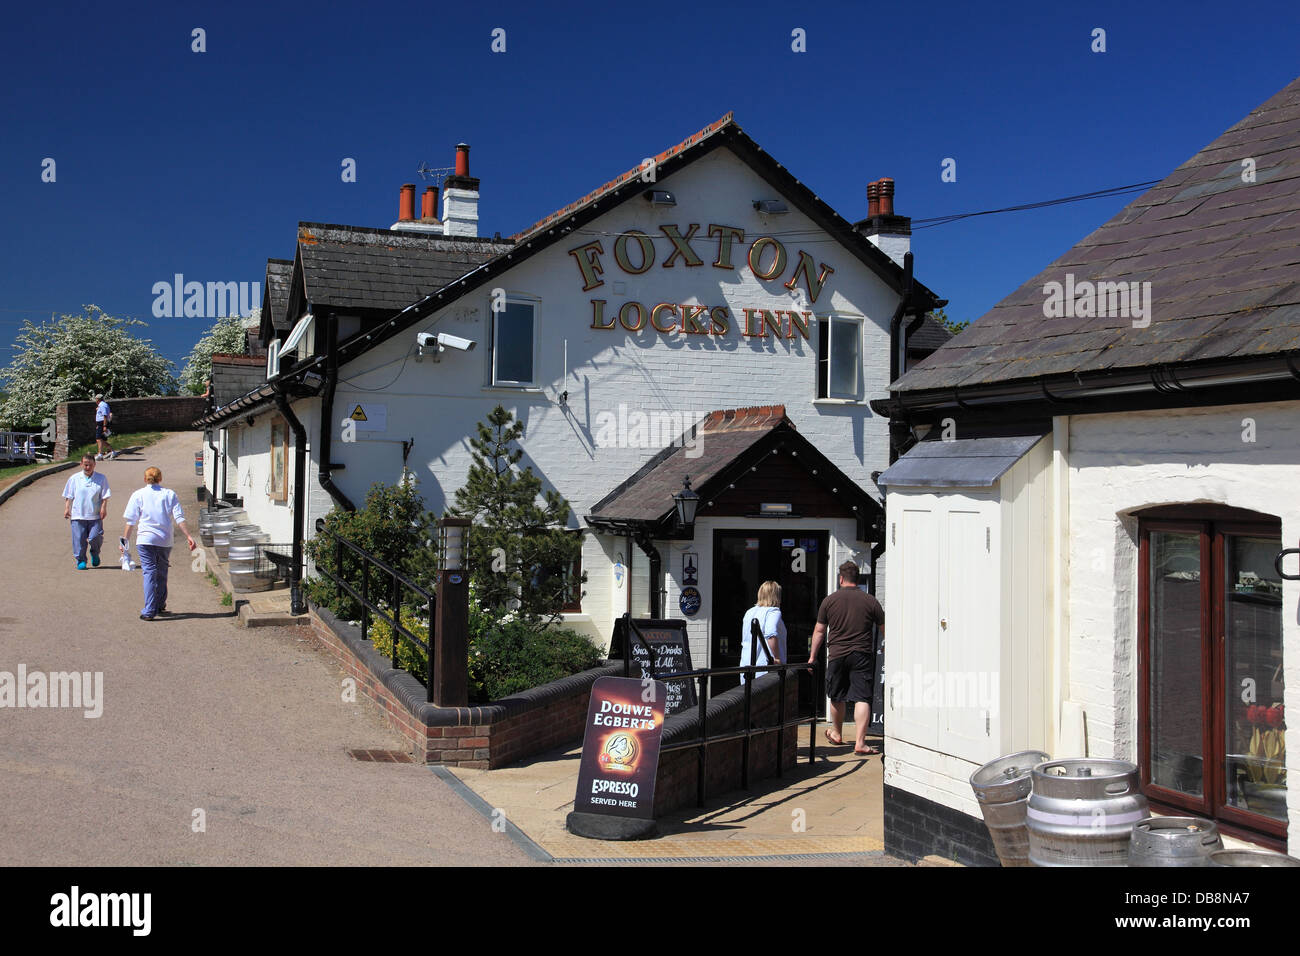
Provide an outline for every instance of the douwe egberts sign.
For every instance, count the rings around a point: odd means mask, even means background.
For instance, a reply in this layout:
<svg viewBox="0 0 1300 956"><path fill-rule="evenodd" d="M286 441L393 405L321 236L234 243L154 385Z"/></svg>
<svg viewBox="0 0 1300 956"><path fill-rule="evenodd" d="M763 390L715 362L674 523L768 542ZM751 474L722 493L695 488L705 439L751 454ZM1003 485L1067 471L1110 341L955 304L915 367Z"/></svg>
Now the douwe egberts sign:
<svg viewBox="0 0 1300 956"><path fill-rule="evenodd" d="M661 269L675 268L679 260L685 268L703 267L705 263L693 241L713 255L712 268L736 271L738 259L758 280L779 280L789 271L789 278L781 284L785 289L806 291L808 305L816 303L833 268L824 263L817 264L809 253L798 249L793 264L785 246L777 238L763 234L745 246L745 231L735 226L708 224L705 237L695 238L701 224L690 223L684 234L675 223L658 226L671 245L671 252L658 264ZM741 316L734 316L728 306L664 302L645 304L631 299L616 310L606 311L607 300L593 298L591 329L610 330L620 326L628 332L640 332L648 325L660 334L729 335L734 321L739 321L744 337L808 338L813 311L744 308ZM627 230L613 239L613 261L624 274L642 276L657 264L655 238L639 230ZM567 251L577 265L585 293L604 286L607 255L603 240L594 240Z"/></svg>
<svg viewBox="0 0 1300 956"><path fill-rule="evenodd" d="M654 793L667 690L663 682L630 678L605 677L596 681L592 688L574 806L575 812L604 814L649 819L653 817Z"/></svg>

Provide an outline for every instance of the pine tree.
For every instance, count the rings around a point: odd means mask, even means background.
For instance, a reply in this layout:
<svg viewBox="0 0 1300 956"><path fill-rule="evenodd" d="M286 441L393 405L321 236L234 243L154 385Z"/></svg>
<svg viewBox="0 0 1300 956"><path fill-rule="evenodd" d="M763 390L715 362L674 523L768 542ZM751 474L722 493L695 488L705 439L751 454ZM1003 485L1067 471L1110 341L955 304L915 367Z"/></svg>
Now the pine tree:
<svg viewBox="0 0 1300 956"><path fill-rule="evenodd" d="M577 593L586 577L573 572L582 550L581 532L566 530L572 509L557 491L542 492L542 483L529 466L517 468L523 452L516 444L524 429L504 407L498 406L477 427L478 437L471 439L472 461L465 484L454 496L454 512L472 520L467 549L471 579L480 606L499 612L511 611L528 624L538 626L554 622L570 596Z"/></svg>

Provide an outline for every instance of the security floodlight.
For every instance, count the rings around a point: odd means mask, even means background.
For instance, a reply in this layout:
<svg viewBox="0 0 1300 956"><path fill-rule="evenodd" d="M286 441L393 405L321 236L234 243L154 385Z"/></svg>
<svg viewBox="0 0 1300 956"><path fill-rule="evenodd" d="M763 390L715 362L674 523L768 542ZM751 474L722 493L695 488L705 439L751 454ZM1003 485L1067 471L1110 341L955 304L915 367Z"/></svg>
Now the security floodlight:
<svg viewBox="0 0 1300 956"><path fill-rule="evenodd" d="M776 199L753 200L753 208L762 213L770 215L777 215L789 213L788 207L783 200Z"/></svg>
<svg viewBox="0 0 1300 956"><path fill-rule="evenodd" d="M647 190L642 194L648 203L655 206L675 206L676 202L675 198L671 192L664 190Z"/></svg>

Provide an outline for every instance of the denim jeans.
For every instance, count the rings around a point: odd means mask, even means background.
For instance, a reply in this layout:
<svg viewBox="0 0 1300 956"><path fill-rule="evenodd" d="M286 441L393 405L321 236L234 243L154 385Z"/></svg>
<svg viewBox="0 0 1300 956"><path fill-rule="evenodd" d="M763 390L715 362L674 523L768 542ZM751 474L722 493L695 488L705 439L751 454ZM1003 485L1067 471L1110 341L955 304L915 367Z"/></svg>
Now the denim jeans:
<svg viewBox="0 0 1300 956"><path fill-rule="evenodd" d="M167 594L167 580L171 547L167 546L136 544L143 580L144 607L141 612L146 617L156 616L166 604Z"/></svg>
<svg viewBox="0 0 1300 956"><path fill-rule="evenodd" d="M70 519L72 543L75 558L79 562L88 561L87 550L88 546L91 555L99 555L103 538L103 522L99 519Z"/></svg>

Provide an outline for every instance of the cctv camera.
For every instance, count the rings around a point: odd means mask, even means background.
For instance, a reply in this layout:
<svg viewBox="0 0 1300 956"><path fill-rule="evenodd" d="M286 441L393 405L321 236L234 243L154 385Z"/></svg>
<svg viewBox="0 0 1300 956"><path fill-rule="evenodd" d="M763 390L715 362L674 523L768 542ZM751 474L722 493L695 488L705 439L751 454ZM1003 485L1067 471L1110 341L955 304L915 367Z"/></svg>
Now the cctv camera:
<svg viewBox="0 0 1300 956"><path fill-rule="evenodd" d="M452 348L463 351L472 351L476 345L475 341L463 338L446 333L439 333L436 338L439 346L446 348Z"/></svg>

